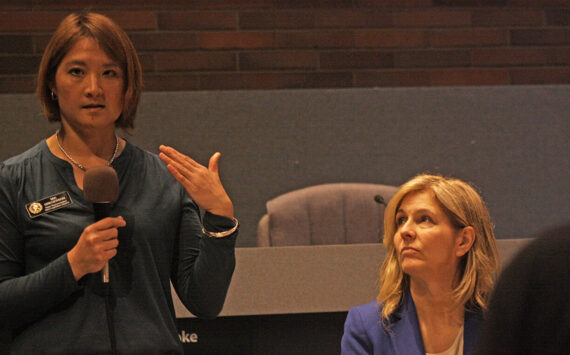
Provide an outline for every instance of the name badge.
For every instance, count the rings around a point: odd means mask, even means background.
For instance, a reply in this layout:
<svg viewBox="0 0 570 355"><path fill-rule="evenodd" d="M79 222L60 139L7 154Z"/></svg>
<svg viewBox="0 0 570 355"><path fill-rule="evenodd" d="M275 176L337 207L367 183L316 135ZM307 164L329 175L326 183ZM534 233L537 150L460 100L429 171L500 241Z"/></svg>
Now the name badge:
<svg viewBox="0 0 570 355"><path fill-rule="evenodd" d="M42 199L38 201L32 202L26 205L26 210L30 218L35 218L42 215L50 212L55 211L72 204L73 203L69 194L67 191L56 194Z"/></svg>

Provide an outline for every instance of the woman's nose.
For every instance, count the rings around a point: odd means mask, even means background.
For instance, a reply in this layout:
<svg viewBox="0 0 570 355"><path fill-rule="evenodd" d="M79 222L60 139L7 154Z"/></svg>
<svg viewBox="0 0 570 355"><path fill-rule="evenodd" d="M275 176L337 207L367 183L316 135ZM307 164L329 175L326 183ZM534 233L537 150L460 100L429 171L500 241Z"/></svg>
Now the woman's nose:
<svg viewBox="0 0 570 355"><path fill-rule="evenodd" d="M400 228L400 233L403 239L414 239L416 235L415 230L411 221L407 221L407 222L403 224Z"/></svg>
<svg viewBox="0 0 570 355"><path fill-rule="evenodd" d="M102 90L99 77L95 74L87 75L86 92L87 96L95 97L100 95L102 92Z"/></svg>

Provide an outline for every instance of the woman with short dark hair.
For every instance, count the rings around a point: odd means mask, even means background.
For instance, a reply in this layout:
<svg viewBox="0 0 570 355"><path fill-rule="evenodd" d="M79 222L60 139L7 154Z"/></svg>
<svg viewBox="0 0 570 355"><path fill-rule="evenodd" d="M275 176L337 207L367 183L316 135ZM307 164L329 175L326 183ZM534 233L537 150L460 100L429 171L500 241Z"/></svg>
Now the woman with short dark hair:
<svg viewBox="0 0 570 355"><path fill-rule="evenodd" d="M221 311L235 265L234 252L238 226L231 201L223 187L218 174L219 153L213 154L207 168L169 146L161 146L159 156L140 149L117 135L117 128L132 129L142 87L141 68L135 49L125 32L110 19L100 14L70 14L62 21L47 46L40 66L37 93L48 120L59 123L59 128L54 134L27 151L0 164L0 316L2 327L12 329L11 353L130 353L159 354L184 353L178 338L171 292L171 282L185 306L198 317L213 318ZM83 193L85 176L101 167L117 172L118 194L108 214L94 223L94 207ZM107 266L109 279L102 282L99 272ZM201 221L200 207L205 211Z"/></svg>

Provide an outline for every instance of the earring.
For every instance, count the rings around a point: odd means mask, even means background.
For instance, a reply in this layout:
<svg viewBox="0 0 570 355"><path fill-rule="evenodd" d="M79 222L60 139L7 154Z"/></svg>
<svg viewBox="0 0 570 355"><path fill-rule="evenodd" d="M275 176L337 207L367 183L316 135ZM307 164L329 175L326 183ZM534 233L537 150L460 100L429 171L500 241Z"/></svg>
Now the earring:
<svg viewBox="0 0 570 355"><path fill-rule="evenodd" d="M57 99L57 95L53 92L55 91L51 91L50 95L50 99L51 97L52 101L56 101Z"/></svg>

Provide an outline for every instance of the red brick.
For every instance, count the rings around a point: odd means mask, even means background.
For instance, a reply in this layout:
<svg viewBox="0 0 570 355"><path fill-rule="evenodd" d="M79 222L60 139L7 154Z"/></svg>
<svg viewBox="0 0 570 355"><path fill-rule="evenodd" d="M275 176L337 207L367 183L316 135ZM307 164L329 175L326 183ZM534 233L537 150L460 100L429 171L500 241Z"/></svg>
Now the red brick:
<svg viewBox="0 0 570 355"><path fill-rule="evenodd" d="M296 32L277 32L276 37L277 48L352 48L354 44L353 33L350 31L298 31Z"/></svg>
<svg viewBox="0 0 570 355"><path fill-rule="evenodd" d="M570 65L570 47L566 47L548 48L545 52L547 53L549 58L548 60L548 64L553 65Z"/></svg>
<svg viewBox="0 0 570 355"><path fill-rule="evenodd" d="M327 69L370 68L393 67L394 63L393 54L384 52L366 52L359 51L355 52L325 52L320 55L320 65L322 69Z"/></svg>
<svg viewBox="0 0 570 355"><path fill-rule="evenodd" d="M319 59L318 54L314 52L302 51L273 51L269 52L263 52L243 53L239 54L239 70L276 69L306 69L313 70L317 68Z"/></svg>
<svg viewBox="0 0 570 355"><path fill-rule="evenodd" d="M120 1L100 0L89 9L107 14L128 31L140 55L148 90L260 89L325 87L380 86L479 85L499 85L512 84L569 84L568 69L570 65L570 0L523 0L318 0L314 1L288 0L195 0L126 0ZM39 58L53 31L63 17L71 11L83 11L86 5L73 0L5 0L0 6L0 74L0 92L32 92Z"/></svg>
<svg viewBox="0 0 570 355"><path fill-rule="evenodd" d="M509 6L517 6L536 7L538 6L543 8L548 7L570 7L570 0L539 0L541 1L533 0L508 0L507 2Z"/></svg>
<svg viewBox="0 0 570 355"><path fill-rule="evenodd" d="M507 44L508 38L508 31L503 29L452 29L448 30L437 30L432 33L432 42L435 47L461 47L494 46L503 45Z"/></svg>
<svg viewBox="0 0 570 355"><path fill-rule="evenodd" d="M431 73L431 84L436 86L445 85L455 86L470 85L506 85L510 84L510 79L508 71L505 69L442 69L440 70L433 70Z"/></svg>
<svg viewBox="0 0 570 355"><path fill-rule="evenodd" d="M106 0L88 1L93 4L86 4L85 2L74 0L36 0L37 3L34 7L34 9L44 10L48 9L51 10L84 11L87 7L89 11L99 12L103 10L116 9L134 9L138 10L143 9L159 9L186 8L190 6L188 0L123 0L119 1L115 0Z"/></svg>
<svg viewBox="0 0 570 355"><path fill-rule="evenodd" d="M275 2L274 6L278 8L349 8L353 7L353 1L351 0L295 0L279 0Z"/></svg>
<svg viewBox="0 0 570 355"><path fill-rule="evenodd" d="M178 45L180 49L197 48L196 40L192 34L181 32L166 33L148 32L127 31L128 36L130 37L137 50L163 50L176 49ZM53 33L51 33L40 34L33 36L34 52L42 55Z"/></svg>
<svg viewBox="0 0 570 355"><path fill-rule="evenodd" d="M23 32L46 31L54 31L61 21L67 14L63 13L43 12L2 12L0 15L0 32Z"/></svg>
<svg viewBox="0 0 570 355"><path fill-rule="evenodd" d="M174 73L144 73L143 82L145 91L178 91L195 90L199 89L199 74Z"/></svg>
<svg viewBox="0 0 570 355"><path fill-rule="evenodd" d="M142 33L138 32L130 34L130 37L138 51L154 51L177 50L181 50L194 49L198 48L198 40L197 34L186 32L152 32Z"/></svg>
<svg viewBox="0 0 570 355"><path fill-rule="evenodd" d="M434 6L463 7L491 6L504 6L508 2L512 0L434 0L433 3Z"/></svg>
<svg viewBox="0 0 570 355"><path fill-rule="evenodd" d="M547 25L554 26L569 26L570 24L570 9L564 9L548 10L546 13Z"/></svg>
<svg viewBox="0 0 570 355"><path fill-rule="evenodd" d="M314 28L315 24L315 15L313 10L294 10L288 11L284 10L282 11L262 11L240 12L239 17L239 26L243 29L291 29Z"/></svg>
<svg viewBox="0 0 570 355"><path fill-rule="evenodd" d="M336 10L320 9L315 12L315 27L320 28L378 28L391 27L393 23L391 13L387 11L364 9L348 9Z"/></svg>
<svg viewBox="0 0 570 355"><path fill-rule="evenodd" d="M51 32L50 34L43 34L37 35L33 37L34 53L42 55L48 43L52 36Z"/></svg>
<svg viewBox="0 0 570 355"><path fill-rule="evenodd" d="M176 12L158 13L158 27L163 30L201 30L224 29L237 29L238 25L238 16L237 12L231 11L225 11L207 12L203 11L197 12L184 12Z"/></svg>
<svg viewBox="0 0 570 355"><path fill-rule="evenodd" d="M274 0L195 0L191 1L187 0L120 0L107 0L87 1L94 4L88 4L75 0L37 0L38 4L33 6L36 9L83 10L88 7L92 11L99 11L107 9L148 9L157 10L180 9L201 10L236 9L271 8Z"/></svg>
<svg viewBox="0 0 570 355"><path fill-rule="evenodd" d="M481 26L537 26L542 24L543 20L543 12L539 10L513 9L504 9L491 8L487 9L479 9L473 11L472 19L472 23L474 27Z"/></svg>
<svg viewBox="0 0 570 355"><path fill-rule="evenodd" d="M429 86L430 80L429 73L425 70L381 70L377 71L361 71L354 73L354 87L401 87L424 86Z"/></svg>
<svg viewBox="0 0 570 355"><path fill-rule="evenodd" d="M274 34L271 32L251 31L253 32L208 32L199 34L199 44L200 48L211 49L242 49L265 48L273 48L275 45L275 41Z"/></svg>
<svg viewBox="0 0 570 355"><path fill-rule="evenodd" d="M542 45L565 44L570 44L570 29L566 28L567 29L558 29L514 30L511 31L511 44L518 45Z"/></svg>
<svg viewBox="0 0 570 355"><path fill-rule="evenodd" d="M294 77L301 76L304 74L298 74L290 75L282 74L282 77L275 73L224 73L222 74L205 74L200 77L200 87L202 90L223 89L274 89L279 88L278 78L289 78L290 83L285 84L285 87L289 87L293 85L294 80L291 79Z"/></svg>
<svg viewBox="0 0 570 355"><path fill-rule="evenodd" d="M148 32L144 33L136 32L127 32L133 43L137 51L152 50L167 50L186 49L197 48L195 35L187 33L152 33ZM33 53L42 55L48 43L52 36L50 32L49 34L41 34L33 37Z"/></svg>
<svg viewBox="0 0 570 355"><path fill-rule="evenodd" d="M23 55L11 55L9 56L0 56L0 74L33 74L37 72L40 63L41 57L37 56Z"/></svg>
<svg viewBox="0 0 570 355"><path fill-rule="evenodd" d="M63 18L67 16L70 12L5 12L0 14L0 31L24 31L28 32L43 31L48 31L52 32L59 24ZM153 12L135 11L111 11L102 13L112 19L125 30L133 30L156 29L156 19Z"/></svg>
<svg viewBox="0 0 570 355"><path fill-rule="evenodd" d="M394 26L399 27L448 27L469 26L471 23L471 12L464 10L429 9L423 10L394 11Z"/></svg>
<svg viewBox="0 0 570 355"><path fill-rule="evenodd" d="M201 90L228 89L274 89L297 88L329 88L352 87L352 77L351 73L345 72L339 73L235 73L205 74L201 75Z"/></svg>
<svg viewBox="0 0 570 355"><path fill-rule="evenodd" d="M27 35L18 35L0 34L0 53L5 54L33 54L33 44L32 37Z"/></svg>
<svg viewBox="0 0 570 355"><path fill-rule="evenodd" d="M119 11L117 12L111 12L103 13L115 21L122 28L126 31L131 30L140 30L157 29L157 21L156 16L154 12L142 11Z"/></svg>
<svg viewBox="0 0 570 355"><path fill-rule="evenodd" d="M160 53L155 55L155 71L199 71L236 70L236 59L235 54L228 52L180 52L176 53Z"/></svg>
<svg viewBox="0 0 570 355"><path fill-rule="evenodd" d="M395 66L399 68L410 67L454 67L469 66L470 62L470 59L468 51L460 50L421 50L419 51L412 51L396 52L394 55Z"/></svg>
<svg viewBox="0 0 570 355"><path fill-rule="evenodd" d="M37 84L36 79L36 75L0 75L0 93L3 94L28 93L33 93Z"/></svg>
<svg viewBox="0 0 570 355"><path fill-rule="evenodd" d="M139 59L141 63L141 67L144 73L145 72L150 71L154 71L155 67L154 62L154 56L147 54L142 53L144 54L139 54Z"/></svg>
<svg viewBox="0 0 570 355"><path fill-rule="evenodd" d="M0 11L12 11L31 10L33 6L35 1L31 0L3 0L0 4Z"/></svg>
<svg viewBox="0 0 570 355"><path fill-rule="evenodd" d="M355 45L356 48L399 48L422 47L427 47L429 44L429 35L427 31L423 30L412 30L390 29L385 30L357 30L354 35Z"/></svg>
<svg viewBox="0 0 570 355"><path fill-rule="evenodd" d="M432 7L432 0L377 0L353 0L354 7L375 8L411 8Z"/></svg>
<svg viewBox="0 0 570 355"><path fill-rule="evenodd" d="M274 1L272 0L193 0L191 3L194 8L199 9L251 9L268 8L272 8Z"/></svg>
<svg viewBox="0 0 570 355"><path fill-rule="evenodd" d="M543 48L490 48L472 49L472 62L474 66L496 66L541 65L547 64L549 61L549 55L545 52Z"/></svg>
<svg viewBox="0 0 570 355"><path fill-rule="evenodd" d="M247 89L274 89L274 74L268 73L228 73L210 74L200 74L199 81L199 90L224 90Z"/></svg>
<svg viewBox="0 0 570 355"><path fill-rule="evenodd" d="M518 85L521 84L527 85L546 84L570 84L570 67L564 67L562 68L558 67L554 68L548 67L542 68L533 68L511 69L510 72L512 84Z"/></svg>

